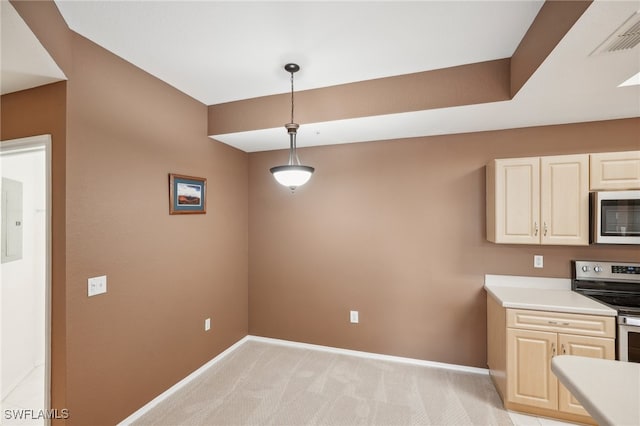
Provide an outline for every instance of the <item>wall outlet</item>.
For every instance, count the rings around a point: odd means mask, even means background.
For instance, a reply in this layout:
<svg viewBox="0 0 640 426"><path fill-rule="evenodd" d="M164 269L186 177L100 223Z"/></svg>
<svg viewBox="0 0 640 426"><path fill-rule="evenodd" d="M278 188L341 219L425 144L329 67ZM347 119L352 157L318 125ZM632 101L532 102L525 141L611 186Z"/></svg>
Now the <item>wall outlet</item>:
<svg viewBox="0 0 640 426"><path fill-rule="evenodd" d="M94 277L88 279L88 298L96 295L102 294L107 292L107 277L105 274L104 276Z"/></svg>
<svg viewBox="0 0 640 426"><path fill-rule="evenodd" d="M353 323L359 323L359 312L357 311L352 311L354 310L350 311L350 322Z"/></svg>
<svg viewBox="0 0 640 426"><path fill-rule="evenodd" d="M211 318L206 318L204 323L204 327L205 331L209 331L211 328Z"/></svg>
<svg viewBox="0 0 640 426"><path fill-rule="evenodd" d="M534 268L543 268L543 256L541 255L534 255Z"/></svg>

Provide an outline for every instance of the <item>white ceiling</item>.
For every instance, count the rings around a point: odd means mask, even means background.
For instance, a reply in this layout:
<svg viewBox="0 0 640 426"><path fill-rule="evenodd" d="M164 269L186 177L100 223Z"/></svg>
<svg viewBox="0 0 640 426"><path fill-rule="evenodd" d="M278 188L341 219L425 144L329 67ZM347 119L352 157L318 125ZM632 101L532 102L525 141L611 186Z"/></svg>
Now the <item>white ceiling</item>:
<svg viewBox="0 0 640 426"><path fill-rule="evenodd" d="M296 76L296 90L302 90L508 57L512 54L542 5L543 1L493 2L391 2L231 1L132 1L124 2L55 0L70 28L145 70L207 105L286 92L289 88L288 74L281 67L288 62L296 62L303 68Z"/></svg>
<svg viewBox="0 0 640 426"><path fill-rule="evenodd" d="M5 94L40 86L65 79L65 76L16 11L7 0L2 0L0 6L0 38L1 42L0 55L1 72L0 77L0 94Z"/></svg>
<svg viewBox="0 0 640 426"><path fill-rule="evenodd" d="M295 77L296 91L502 58L511 56L540 8L543 1L352 1L348 2L276 1L79 1L55 0L70 28L207 105L285 92L289 91L289 76L281 67L288 62L298 62L303 69ZM633 117L640 117L640 86L617 88L618 84L640 71L640 47L621 52L590 56L591 52L640 7L640 1L595 1L512 101L301 125L297 144L304 146L355 142ZM224 135L213 135L217 139L248 152L286 148L288 144L283 127ZM3 52L6 43L3 30Z"/></svg>

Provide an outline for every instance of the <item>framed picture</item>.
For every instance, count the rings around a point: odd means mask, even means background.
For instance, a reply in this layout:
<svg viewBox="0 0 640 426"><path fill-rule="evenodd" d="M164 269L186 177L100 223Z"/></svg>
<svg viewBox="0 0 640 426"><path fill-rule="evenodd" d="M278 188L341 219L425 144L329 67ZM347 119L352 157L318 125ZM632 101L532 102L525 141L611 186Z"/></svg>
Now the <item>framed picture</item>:
<svg viewBox="0 0 640 426"><path fill-rule="evenodd" d="M174 174L169 174L169 192L170 208L169 212L171 215L178 214L206 214L206 179L196 177Z"/></svg>

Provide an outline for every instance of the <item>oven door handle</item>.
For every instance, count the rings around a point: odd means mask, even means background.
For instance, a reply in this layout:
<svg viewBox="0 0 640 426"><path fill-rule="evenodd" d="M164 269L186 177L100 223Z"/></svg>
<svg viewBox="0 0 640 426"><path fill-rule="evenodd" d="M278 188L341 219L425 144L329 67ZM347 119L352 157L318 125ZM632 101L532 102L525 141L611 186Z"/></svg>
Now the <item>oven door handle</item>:
<svg viewBox="0 0 640 426"><path fill-rule="evenodd" d="M635 326L640 326L640 318L622 317L621 316L622 323L626 325Z"/></svg>

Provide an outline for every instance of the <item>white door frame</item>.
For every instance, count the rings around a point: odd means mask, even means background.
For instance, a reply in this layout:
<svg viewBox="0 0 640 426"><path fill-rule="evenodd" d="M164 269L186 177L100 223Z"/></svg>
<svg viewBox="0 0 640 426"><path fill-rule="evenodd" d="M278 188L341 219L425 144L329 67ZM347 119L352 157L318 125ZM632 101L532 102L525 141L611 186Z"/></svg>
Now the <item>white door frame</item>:
<svg viewBox="0 0 640 426"><path fill-rule="evenodd" d="M46 207L45 230L46 239L45 280L45 383L44 410L49 410L51 407L51 250L52 231L51 224L52 209L51 206L51 183L52 179L51 170L51 134L42 135L10 140L4 141L0 141L0 156L15 154L35 150L44 149L45 155L45 179ZM45 419L45 424L50 425L50 419Z"/></svg>

